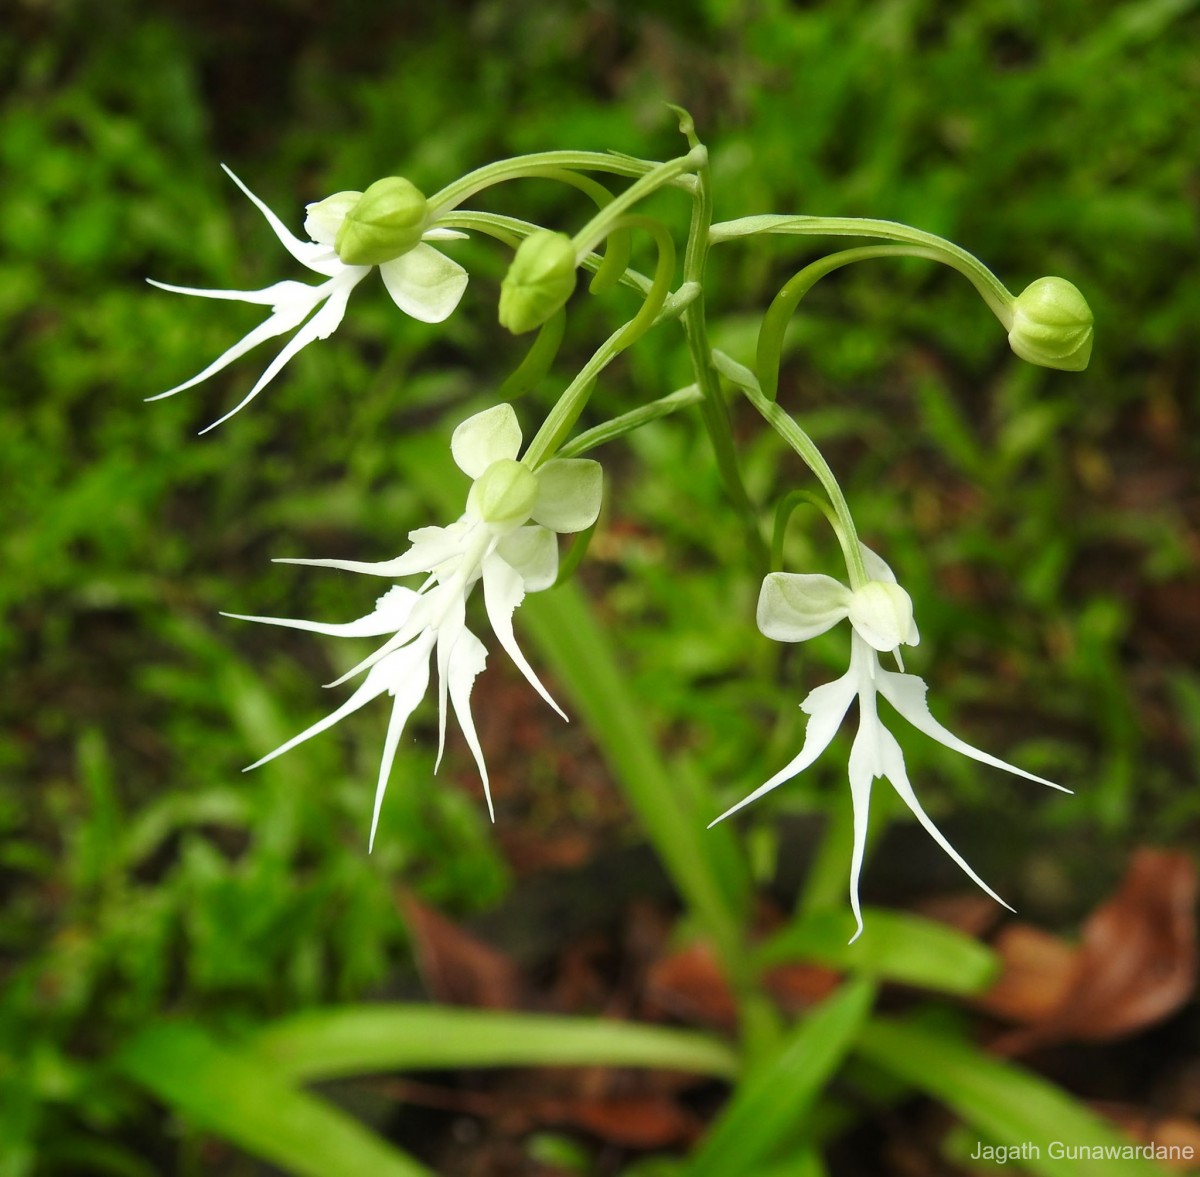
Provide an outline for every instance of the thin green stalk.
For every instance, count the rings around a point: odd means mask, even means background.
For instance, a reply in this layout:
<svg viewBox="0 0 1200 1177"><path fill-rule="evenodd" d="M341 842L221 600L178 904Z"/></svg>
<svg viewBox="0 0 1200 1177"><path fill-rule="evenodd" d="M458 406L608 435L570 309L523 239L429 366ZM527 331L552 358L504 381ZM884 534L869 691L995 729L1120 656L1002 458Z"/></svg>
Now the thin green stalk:
<svg viewBox="0 0 1200 1177"><path fill-rule="evenodd" d="M657 253L654 279L641 307L614 346L620 351L626 350L653 326L664 306L669 295L675 272L675 250L674 241L667 227L661 222L645 216L624 216L612 224L612 231L620 233L636 227L644 229L653 236Z"/></svg>
<svg viewBox="0 0 1200 1177"><path fill-rule="evenodd" d="M750 550L750 557L757 575L764 575L768 568L769 553L760 530L756 511L743 482L733 442L729 411L710 361L711 349L707 333L703 287L713 209L710 171L707 162L696 170L698 184L693 195L693 210L685 254L683 275L685 283L694 283L701 291L681 317L696 380L704 395L701 415L713 446L719 472L727 494L743 520ZM690 116L679 110L681 130L695 146L698 142Z"/></svg>
<svg viewBox="0 0 1200 1177"><path fill-rule="evenodd" d="M820 235L874 237L930 250L937 260L954 268L969 279L1007 331L1011 328L1014 297L997 277L975 257L955 244L939 236L892 221L864 218L844 218L797 215L762 215L712 225L708 238L713 244L742 237L766 233L794 235Z"/></svg>
<svg viewBox="0 0 1200 1177"><path fill-rule="evenodd" d="M476 169L443 188L427 200L432 219L441 221L443 215L480 191L500 183L535 175L548 169L564 169L601 172L640 178L662 164L606 153L571 151L550 151L520 156L495 162Z"/></svg>
<svg viewBox="0 0 1200 1177"><path fill-rule="evenodd" d="M608 235L617 220L637 203L658 189L688 174L707 168L707 150L698 144L688 154L660 165L643 176L598 212L572 239L578 254L582 255L590 251Z"/></svg>
<svg viewBox="0 0 1200 1177"><path fill-rule="evenodd" d="M655 238L659 248L659 258L654 279L636 316L609 336L588 361L564 391L529 445L521 461L533 469L555 455L577 420L593 390L596 378L612 360L649 329L678 313L667 293L674 266L674 250L668 234L655 228ZM626 218L632 223L640 223L644 218Z"/></svg>
<svg viewBox="0 0 1200 1177"><path fill-rule="evenodd" d="M703 395L697 384L691 384L670 394L641 406L579 434L561 447L557 452L557 456L565 458L579 456L597 447L634 431L644 425L702 401Z"/></svg>
<svg viewBox="0 0 1200 1177"><path fill-rule="evenodd" d="M785 410L764 395L753 372L714 348L713 361L717 369L739 388L766 420L809 466L825 491L841 525L836 534L843 551L852 588L857 589L870 580L865 571L856 528L847 503L835 476L815 443Z"/></svg>
<svg viewBox="0 0 1200 1177"><path fill-rule="evenodd" d="M940 261L944 259L935 251L899 245L885 245L855 248L828 255L803 268L784 285L764 316L758 338L756 357L756 370L763 393L771 401L776 401L784 338L788 324L800 301L821 278L844 266L863 260L895 256L918 256Z"/></svg>

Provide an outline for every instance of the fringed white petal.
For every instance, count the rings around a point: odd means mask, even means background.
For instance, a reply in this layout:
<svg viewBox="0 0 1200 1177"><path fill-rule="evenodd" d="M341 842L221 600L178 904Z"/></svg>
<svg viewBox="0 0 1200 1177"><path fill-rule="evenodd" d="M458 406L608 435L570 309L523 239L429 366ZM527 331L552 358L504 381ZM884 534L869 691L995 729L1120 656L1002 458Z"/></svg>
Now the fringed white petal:
<svg viewBox="0 0 1200 1177"><path fill-rule="evenodd" d="M333 281L327 299L317 312L301 327L270 364L246 396L231 410L202 430L201 434L206 433L228 420L254 399L296 354L311 342L328 337L341 323L351 291L367 270L362 267L355 267L360 273L349 273Z"/></svg>
<svg viewBox="0 0 1200 1177"><path fill-rule="evenodd" d="M906 720L916 728L945 746L979 762L1001 769L1060 791L1070 793L1069 789L1017 767L972 746L953 734L932 716L927 703L927 684L918 676L887 671L880 667L875 675L879 691Z"/></svg>
<svg viewBox="0 0 1200 1177"><path fill-rule="evenodd" d="M241 615L223 612L222 616L280 626L332 636L353 637L377 636L398 631L406 621L417 597L417 593L399 586L395 586L379 598L372 613L356 620L344 623L324 623L300 619L292 619L252 615Z"/></svg>
<svg viewBox="0 0 1200 1177"><path fill-rule="evenodd" d="M877 734L879 726L876 719L869 721L862 717L849 756L848 771L851 794L853 827L853 840L849 884L850 903L856 922L856 931L848 943L854 943L862 933L864 927L861 908L860 882L865 856L869 824L869 811L873 780L881 771Z"/></svg>
<svg viewBox="0 0 1200 1177"><path fill-rule="evenodd" d="M260 211L283 246L295 259L313 271L332 277L347 268L331 248L322 244L303 241L292 234L269 207L252 192L226 165L222 164L223 170Z"/></svg>
<svg viewBox="0 0 1200 1177"><path fill-rule="evenodd" d="M493 631L503 648L523 675L545 701L566 721L567 717L538 678L517 644L512 623L512 615L525 596L525 586L521 575L496 552L492 552L483 560L483 574L485 606Z"/></svg>
<svg viewBox="0 0 1200 1177"><path fill-rule="evenodd" d="M454 711L480 773L490 818L494 823L495 815L488 774L481 747L469 705L470 694L475 680L486 664L486 649L476 636L463 627L450 653L447 665L448 691Z"/></svg>
<svg viewBox="0 0 1200 1177"><path fill-rule="evenodd" d="M433 639L431 634L390 657L386 663L381 663L390 680L389 690L394 700L387 730L375 795L369 836L368 853L372 851L386 788L404 727L425 694L429 677L429 657Z"/></svg>
<svg viewBox="0 0 1200 1177"><path fill-rule="evenodd" d="M465 597L460 594L452 594L445 603L443 614L437 627L436 655L438 674L438 721L439 727L438 748L434 772L439 768L444 752L446 729L450 656L459 637L465 630Z"/></svg>
<svg viewBox="0 0 1200 1177"><path fill-rule="evenodd" d="M281 283L276 286L289 285L295 289L292 296L272 303L276 309L270 317L229 348L195 376L166 391L146 399L152 401L162 399L195 386L226 367L261 343L295 329L328 294L328 286L311 287L301 283ZM238 292L209 292L173 287L155 283L165 289L184 293L203 294L210 297L224 297ZM258 299L245 299L256 303Z"/></svg>
<svg viewBox="0 0 1200 1177"><path fill-rule="evenodd" d="M806 769L815 761L830 743L858 690L858 680L852 670L835 681L815 688L801 703L801 709L810 716L800 753L766 782L709 824L710 828Z"/></svg>
<svg viewBox="0 0 1200 1177"><path fill-rule="evenodd" d="M332 726L389 688L389 677L387 668L383 663L374 668L350 697L334 711L310 727L249 766L243 771L249 771L270 761Z"/></svg>
<svg viewBox="0 0 1200 1177"><path fill-rule="evenodd" d="M892 734L876 721L880 753L879 775L886 776L895 790L928 833L949 856L978 886L999 903L1011 911L1015 910L988 885L953 847L924 810L916 796L908 779L901 749Z"/></svg>

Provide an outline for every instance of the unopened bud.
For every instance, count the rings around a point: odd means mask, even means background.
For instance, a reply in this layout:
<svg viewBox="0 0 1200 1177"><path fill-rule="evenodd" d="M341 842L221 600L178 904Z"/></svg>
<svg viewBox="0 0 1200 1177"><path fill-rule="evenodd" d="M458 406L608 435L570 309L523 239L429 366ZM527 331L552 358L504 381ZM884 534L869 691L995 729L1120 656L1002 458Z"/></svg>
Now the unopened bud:
<svg viewBox="0 0 1200 1177"><path fill-rule="evenodd" d="M543 325L567 302L575 287L577 261L571 240L564 233L542 230L532 234L521 243L502 282L499 303L499 322L513 334L522 334Z"/></svg>
<svg viewBox="0 0 1200 1177"><path fill-rule="evenodd" d="M912 600L899 584L875 580L869 582L853 592L849 606L848 616L856 631L877 651L886 652L896 649L900 644L915 645L919 643L919 634L914 620Z"/></svg>
<svg viewBox="0 0 1200 1177"><path fill-rule="evenodd" d="M528 520L537 500L539 487L536 475L525 466L513 459L501 459L492 463L472 485L467 502L467 511L483 521L503 530L513 530Z"/></svg>
<svg viewBox="0 0 1200 1177"><path fill-rule="evenodd" d="M336 234L335 247L341 260L350 265L378 265L397 258L418 244L427 225L428 207L425 197L410 181L399 177L387 177L370 185L346 213Z"/></svg>
<svg viewBox="0 0 1200 1177"><path fill-rule="evenodd" d="M1013 351L1021 358L1034 364L1060 370L1081 371L1088 366L1093 342L1093 314L1081 292L1069 281L1056 277L1043 277L1033 282L1015 299L1009 341Z"/></svg>

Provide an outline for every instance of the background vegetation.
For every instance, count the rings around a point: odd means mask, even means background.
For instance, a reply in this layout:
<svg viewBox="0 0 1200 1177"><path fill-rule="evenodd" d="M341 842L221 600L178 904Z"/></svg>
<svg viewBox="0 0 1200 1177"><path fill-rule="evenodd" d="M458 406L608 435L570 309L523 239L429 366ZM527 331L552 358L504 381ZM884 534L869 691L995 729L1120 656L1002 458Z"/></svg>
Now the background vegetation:
<svg viewBox="0 0 1200 1177"><path fill-rule="evenodd" d="M919 262L871 263L821 284L796 323L780 396L826 448L864 530L913 593L924 638L912 668L929 675L941 716L975 743L1076 789L1073 799L1040 794L917 740L904 743L918 790L980 871L1047 927L1066 932L1114 884L1136 844L1195 848L1200 830L1200 510L1198 420L1200 18L1190 0L811 3L493 1L422 6L282 0L242 6L17 0L0 35L0 338L5 356L0 403L0 985L0 1175L254 1171L250 1161L180 1129L108 1065L115 1049L164 1011L232 1032L302 1008L411 991L413 918L397 907L397 888L458 920L501 907L502 945L534 970L585 930L623 925L628 909L585 886L575 914L532 928L521 897L626 861L640 834L585 730L549 719L497 657L476 689L482 736L495 769L498 824L489 827L468 753L456 737L435 779L428 713L399 758L373 856L364 847L383 720L373 708L271 766L242 777L242 767L325 712L331 644L221 619L219 611L349 619L367 610L373 586L269 563L277 555L393 555L410 528L444 515L450 427L489 399L523 352L493 321L502 256L484 243L462 249L473 280L462 309L441 329L398 317L376 282L358 292L335 340L308 349L249 409L203 440L193 434L237 401L267 359L258 352L197 389L149 406L141 400L191 375L254 324L256 311L157 293L142 281L253 288L293 275L267 229L216 166L223 160L294 227L305 202L397 172L429 190L479 163L522 151L575 146L665 159L680 149L666 100L688 106L712 151L718 218L787 211L901 219L962 242L1015 289L1048 272L1076 281L1096 310L1097 352L1085 375L1056 374L1016 363L990 315L956 275ZM609 501L581 579L676 770L707 776L728 802L771 774L803 738L796 702L844 656L836 640L784 659L751 629L754 595L735 515L722 498L699 422L680 416L605 452ZM762 883L786 904L808 860L816 818L845 808L844 745L744 824ZM717 345L746 359L766 300L809 254L780 239L715 252L710 313ZM604 378L594 421L688 382L680 338L655 332ZM890 904L962 888L934 846L901 832L868 871L868 893ZM748 483L763 503L806 480L802 468L739 407ZM567 228L584 212L557 191L530 181L491 205ZM562 373L628 308L616 297L573 307ZM791 566L834 567L822 529L807 518L791 529ZM637 1150L602 1150L586 1132L570 1163L616 1172ZM439 1144L392 1110L378 1122L437 1165ZM685 225L683 202L664 195L655 208ZM644 892L671 903L650 870Z"/></svg>

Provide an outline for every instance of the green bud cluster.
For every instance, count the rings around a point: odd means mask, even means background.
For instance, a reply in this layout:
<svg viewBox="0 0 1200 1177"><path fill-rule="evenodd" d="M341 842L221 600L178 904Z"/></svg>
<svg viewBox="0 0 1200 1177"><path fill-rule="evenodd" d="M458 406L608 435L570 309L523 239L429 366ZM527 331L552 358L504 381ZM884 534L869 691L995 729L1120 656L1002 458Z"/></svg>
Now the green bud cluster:
<svg viewBox="0 0 1200 1177"><path fill-rule="evenodd" d="M522 334L543 325L567 302L575 287L577 261L574 247L569 237L559 231L539 230L522 241L502 282L499 303L499 322L513 334Z"/></svg>
<svg viewBox="0 0 1200 1177"><path fill-rule="evenodd" d="M1070 281L1051 276L1033 281L1013 302L1009 344L1016 355L1033 364L1066 371L1081 371L1087 367L1093 346L1093 314L1081 292Z"/></svg>

